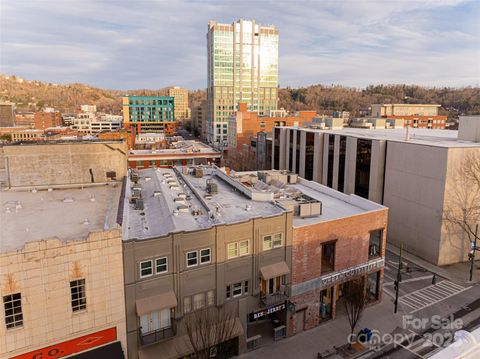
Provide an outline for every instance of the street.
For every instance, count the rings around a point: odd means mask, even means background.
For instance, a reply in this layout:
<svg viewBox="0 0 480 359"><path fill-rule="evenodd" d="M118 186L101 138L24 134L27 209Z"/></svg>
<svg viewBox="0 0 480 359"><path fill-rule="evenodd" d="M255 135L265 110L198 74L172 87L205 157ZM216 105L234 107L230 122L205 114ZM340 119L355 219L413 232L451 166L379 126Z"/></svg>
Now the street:
<svg viewBox="0 0 480 359"><path fill-rule="evenodd" d="M415 260L415 265L412 256L406 255L402 261L403 265L399 293L398 314L393 314L395 293L394 282L397 276L398 260L398 251L386 251L383 298L381 303L366 308L357 328L367 327L376 331L382 343L374 343L362 354L358 353L355 357L359 359L388 358L402 359L427 358L452 342L454 333L459 329L472 330L480 326L480 286L457 278L468 278L468 263L447 269L427 264L419 265L422 261ZM348 321L345 315L339 315L336 319L292 337L276 342L270 342L253 351L243 354L241 358L262 358L269 359L273 357L298 358L317 358L317 353L322 353L347 343ZM442 318L448 325L434 326L437 318ZM343 358L338 353L328 357L334 359ZM438 273L433 281L434 272Z"/></svg>

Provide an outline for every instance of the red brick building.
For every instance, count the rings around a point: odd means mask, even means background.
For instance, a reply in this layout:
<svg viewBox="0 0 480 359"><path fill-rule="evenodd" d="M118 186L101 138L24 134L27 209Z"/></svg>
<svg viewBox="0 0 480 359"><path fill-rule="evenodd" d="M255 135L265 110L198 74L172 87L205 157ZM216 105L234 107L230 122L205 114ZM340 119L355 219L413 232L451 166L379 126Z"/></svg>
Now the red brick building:
<svg viewBox="0 0 480 359"><path fill-rule="evenodd" d="M305 122L311 122L313 118L318 114L314 111L299 111L295 116L275 117L267 117L259 116L257 112L251 112L247 111L247 103L239 103L239 110L235 113L237 114L229 119L228 133L229 143L229 148L235 148L238 150L245 144L249 145L250 137L252 136L256 137L258 132L271 132L275 126L300 126Z"/></svg>
<svg viewBox="0 0 480 359"><path fill-rule="evenodd" d="M335 319L338 305L343 305L344 284L349 281L359 279L364 281L365 289L369 294L369 303L375 303L381 301L381 297L383 281L383 270L386 242L387 214L388 210L384 207L379 209L365 211L361 213L301 226L296 226L293 222L292 257L292 292L289 300L295 304L295 313L290 313L289 324L289 334L293 335L312 328L327 320Z"/></svg>
<svg viewBox="0 0 480 359"><path fill-rule="evenodd" d="M36 112L34 116L34 121L35 129L45 130L45 129L53 127L62 126L63 122L63 120L62 116L60 112Z"/></svg>
<svg viewBox="0 0 480 359"><path fill-rule="evenodd" d="M293 116L281 116L269 117L259 116L257 112L251 112L247 111L247 103L239 103L239 109L234 116L230 117L228 123L228 149L225 154L225 158L228 164L232 166L236 169L245 170L258 169L254 166L255 160L254 155L250 149L251 138L257 138L258 132L271 132L275 126L300 126L307 122L311 122L313 118L317 116L316 111L299 111Z"/></svg>

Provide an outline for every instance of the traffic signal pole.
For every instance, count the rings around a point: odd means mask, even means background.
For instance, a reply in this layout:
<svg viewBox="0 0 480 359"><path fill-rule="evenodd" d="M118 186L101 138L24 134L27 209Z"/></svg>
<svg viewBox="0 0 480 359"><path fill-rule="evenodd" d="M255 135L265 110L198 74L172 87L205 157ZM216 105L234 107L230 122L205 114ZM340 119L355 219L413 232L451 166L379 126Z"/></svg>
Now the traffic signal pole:
<svg viewBox="0 0 480 359"><path fill-rule="evenodd" d="M469 281L471 282L473 278L473 273L475 258L475 253L477 249L477 245L478 229L478 224L476 224L475 237L473 242L471 245L472 249L471 247L469 258L471 262L470 265L470 274Z"/></svg>
<svg viewBox="0 0 480 359"><path fill-rule="evenodd" d="M401 281L402 258L403 245L404 244L401 244L400 249L399 260L398 264L397 277L395 283L394 281L395 289L395 294L394 311L395 315L397 313L398 305L399 289L399 285Z"/></svg>

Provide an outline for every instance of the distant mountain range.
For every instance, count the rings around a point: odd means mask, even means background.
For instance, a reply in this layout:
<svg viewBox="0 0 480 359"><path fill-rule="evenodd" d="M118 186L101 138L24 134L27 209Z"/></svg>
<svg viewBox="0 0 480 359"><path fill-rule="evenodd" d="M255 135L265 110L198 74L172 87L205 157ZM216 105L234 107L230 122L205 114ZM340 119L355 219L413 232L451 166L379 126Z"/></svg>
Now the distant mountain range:
<svg viewBox="0 0 480 359"><path fill-rule="evenodd" d="M437 103L442 105L442 112L452 118L456 117L461 114L480 114L480 87L450 88L430 88L413 85L374 85L361 89L335 85L322 85L318 84L300 88L280 88L279 93L279 106L291 111L302 110L315 110L321 114L330 114L336 110L350 111L353 117L358 115L361 110L366 110L372 103ZM97 88L78 83L64 85L24 79L13 76L0 75L0 100L7 100L17 103L17 111L36 111L46 107L53 107L64 113L77 112L82 104L95 104L98 111L121 114L121 97L126 94L133 95L166 95L168 88L154 90L140 89L127 91ZM198 103L206 98L206 90L190 91L190 101L191 105Z"/></svg>

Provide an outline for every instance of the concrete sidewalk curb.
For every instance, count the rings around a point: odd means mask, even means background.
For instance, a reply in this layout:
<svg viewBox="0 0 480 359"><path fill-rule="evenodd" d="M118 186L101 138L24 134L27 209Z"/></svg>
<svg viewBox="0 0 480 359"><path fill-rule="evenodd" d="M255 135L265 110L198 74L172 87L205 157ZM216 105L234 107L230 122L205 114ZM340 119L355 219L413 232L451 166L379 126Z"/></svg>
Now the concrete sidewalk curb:
<svg viewBox="0 0 480 359"><path fill-rule="evenodd" d="M469 280L462 279L455 275L454 275L445 269L434 265L420 258L419 258L412 254L407 252L404 250L402 254L403 258L408 261L416 265L424 268L433 273L437 275L445 278L452 282L459 284L466 285L470 285L475 284L467 281ZM399 248L389 244L386 249L388 251L398 256L399 256L400 252ZM469 273L465 273L465 277L467 277Z"/></svg>

